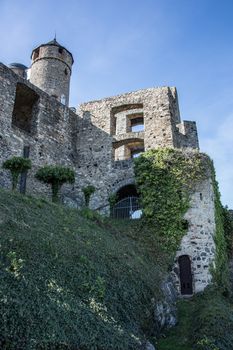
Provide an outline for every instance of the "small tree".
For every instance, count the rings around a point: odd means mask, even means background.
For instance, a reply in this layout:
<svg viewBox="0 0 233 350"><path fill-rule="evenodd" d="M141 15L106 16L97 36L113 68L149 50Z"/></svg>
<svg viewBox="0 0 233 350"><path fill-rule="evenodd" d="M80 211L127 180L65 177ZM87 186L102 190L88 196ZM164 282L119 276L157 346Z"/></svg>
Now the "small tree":
<svg viewBox="0 0 233 350"><path fill-rule="evenodd" d="M85 203L86 207L89 207L90 200L91 196L95 191L95 187L91 185L89 185L85 187L82 190L84 195L85 201Z"/></svg>
<svg viewBox="0 0 233 350"><path fill-rule="evenodd" d="M75 174L73 170L67 167L59 166L47 165L45 166L40 168L35 175L36 179L45 183L51 185L52 193L52 201L55 202L59 202L59 192L61 188L64 183L71 183L71 184L75 182Z"/></svg>
<svg viewBox="0 0 233 350"><path fill-rule="evenodd" d="M30 169L31 169L31 160L27 158L20 157L16 157L16 156L6 160L3 164L3 168L8 170L11 172L12 180L12 190L15 191L18 183L19 175L24 172Z"/></svg>

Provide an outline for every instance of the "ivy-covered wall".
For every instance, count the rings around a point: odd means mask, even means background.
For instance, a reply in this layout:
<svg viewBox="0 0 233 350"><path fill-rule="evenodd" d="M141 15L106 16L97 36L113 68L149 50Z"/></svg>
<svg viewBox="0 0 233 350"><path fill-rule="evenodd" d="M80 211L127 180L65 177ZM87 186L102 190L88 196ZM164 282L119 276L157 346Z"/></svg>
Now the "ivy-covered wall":
<svg viewBox="0 0 233 350"><path fill-rule="evenodd" d="M208 156L193 150L181 150L165 148L147 151L135 160L135 168L136 182L140 193L144 216L146 223L153 227L155 235L163 242L164 249L170 251L175 261L173 266L172 273L178 291L180 291L180 272L179 257L185 255L189 257L191 263L192 283L192 289L193 293L201 291L214 280L220 285L226 285L227 275L226 246L223 225L222 207L220 201L212 163Z"/></svg>

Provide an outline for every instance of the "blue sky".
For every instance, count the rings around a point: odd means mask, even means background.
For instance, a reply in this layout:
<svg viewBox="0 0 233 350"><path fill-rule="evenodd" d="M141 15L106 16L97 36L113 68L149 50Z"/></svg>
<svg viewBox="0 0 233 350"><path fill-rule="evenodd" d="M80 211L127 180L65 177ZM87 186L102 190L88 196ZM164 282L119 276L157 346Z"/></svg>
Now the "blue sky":
<svg viewBox="0 0 233 350"><path fill-rule="evenodd" d="M207 152L214 160L221 192L223 204L233 208L233 64L233 0L227 0L117 0L4 0L0 0L0 61L4 63L20 62L30 66L30 55L33 48L39 44L53 39L55 30L59 42L68 48L74 55L74 63L71 87L71 105L76 106L82 102L148 87L159 86L177 86L182 119L197 121L201 150Z"/></svg>

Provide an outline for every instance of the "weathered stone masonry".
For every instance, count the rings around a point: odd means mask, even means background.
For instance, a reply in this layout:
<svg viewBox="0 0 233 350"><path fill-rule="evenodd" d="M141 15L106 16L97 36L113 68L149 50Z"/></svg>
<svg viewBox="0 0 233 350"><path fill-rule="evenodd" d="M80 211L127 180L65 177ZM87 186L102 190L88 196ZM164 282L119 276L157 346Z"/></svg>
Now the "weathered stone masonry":
<svg viewBox="0 0 233 350"><path fill-rule="evenodd" d="M30 82L25 79L24 65L13 64L10 69L0 63L0 163L14 155L22 156L27 148L34 167L29 173L27 180L27 191L41 196L50 196L50 189L45 185L35 180L34 175L38 168L46 164L60 164L72 167L77 175L75 185L66 185L62 190L63 201L71 206L80 207L83 203L82 188L90 183L96 187L96 191L91 200L91 208L108 213L108 196L125 186L134 183L133 157L146 150L161 147L188 148L198 153L198 136L195 122L181 121L176 89L172 87L153 88L141 90L96 101L88 102L80 105L77 114L68 107L70 75L73 58L70 52L54 41L42 45L33 50ZM177 259L172 273L178 290L182 293L180 277L181 269L179 257L188 258L192 275L190 291L197 292L202 290L211 282L210 267L214 260L215 246L213 237L215 232L213 190L211 180L207 179L194 189L191 200L191 206L185 216L189 224L188 234L183 238L181 246L177 253ZM0 168L0 186L10 188L9 174Z"/></svg>

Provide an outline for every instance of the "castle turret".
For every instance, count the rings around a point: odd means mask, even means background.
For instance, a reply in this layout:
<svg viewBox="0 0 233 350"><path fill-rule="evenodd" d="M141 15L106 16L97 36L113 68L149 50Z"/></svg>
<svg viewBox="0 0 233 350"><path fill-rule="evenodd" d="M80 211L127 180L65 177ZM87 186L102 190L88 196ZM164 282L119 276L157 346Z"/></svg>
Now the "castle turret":
<svg viewBox="0 0 233 350"><path fill-rule="evenodd" d="M71 72L71 68L74 61L71 53L67 49L62 46L55 39L45 44L43 44L33 50L31 58L32 60L30 78L30 82L38 87L64 104L68 106L69 100L69 92Z"/></svg>
<svg viewBox="0 0 233 350"><path fill-rule="evenodd" d="M27 78L27 67L24 65L20 63L11 63L9 66L10 69L16 73L16 74L25 79Z"/></svg>

